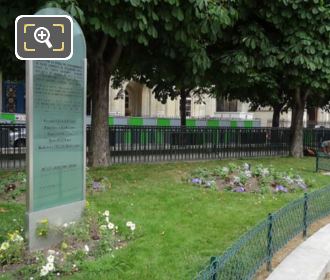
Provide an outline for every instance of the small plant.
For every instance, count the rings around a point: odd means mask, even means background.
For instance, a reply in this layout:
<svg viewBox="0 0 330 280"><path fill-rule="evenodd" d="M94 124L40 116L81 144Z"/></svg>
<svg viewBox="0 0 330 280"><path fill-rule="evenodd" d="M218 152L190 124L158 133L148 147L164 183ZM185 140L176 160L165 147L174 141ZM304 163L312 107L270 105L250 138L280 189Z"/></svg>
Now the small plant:
<svg viewBox="0 0 330 280"><path fill-rule="evenodd" d="M87 188L93 192L98 192L107 191L107 190L111 189L111 183L109 179L110 178L104 177L95 179L88 173L87 172L86 180L86 184Z"/></svg>
<svg viewBox="0 0 330 280"><path fill-rule="evenodd" d="M0 198L1 198L8 201L9 200L16 200L26 191L27 183L26 177L25 173L21 172L19 172L0 179Z"/></svg>
<svg viewBox="0 0 330 280"><path fill-rule="evenodd" d="M204 180L209 178L212 177L211 172L211 171L206 168L199 168L194 171L193 170L192 177L197 178L204 179Z"/></svg>
<svg viewBox="0 0 330 280"><path fill-rule="evenodd" d="M40 237L47 237L49 232L49 224L48 219L44 219L42 220L37 223L36 232L37 236Z"/></svg>
<svg viewBox="0 0 330 280"><path fill-rule="evenodd" d="M15 231L11 233L8 233L8 239L0 244L0 263L1 265L10 264L16 263L21 261L22 256L24 249L24 240L22 236L20 235L18 230Z"/></svg>
<svg viewBox="0 0 330 280"><path fill-rule="evenodd" d="M228 166L229 173L232 173L238 169L236 168L238 168L236 164L232 163L229 163Z"/></svg>
<svg viewBox="0 0 330 280"><path fill-rule="evenodd" d="M228 167L218 167L213 171L215 172L213 172L215 176L219 176L220 178L224 179L228 178L229 174L230 171Z"/></svg>
<svg viewBox="0 0 330 280"><path fill-rule="evenodd" d="M241 173L239 176L240 183L243 185L245 185L246 184L248 180L248 175L247 177L245 173Z"/></svg>

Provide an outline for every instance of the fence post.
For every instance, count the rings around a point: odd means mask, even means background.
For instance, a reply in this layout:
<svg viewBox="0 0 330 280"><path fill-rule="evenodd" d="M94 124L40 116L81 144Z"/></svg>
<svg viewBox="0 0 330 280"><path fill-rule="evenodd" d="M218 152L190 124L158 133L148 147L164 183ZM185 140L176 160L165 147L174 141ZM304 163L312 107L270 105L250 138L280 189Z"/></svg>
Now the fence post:
<svg viewBox="0 0 330 280"><path fill-rule="evenodd" d="M267 271L272 271L272 263L271 265L272 257L272 244L273 240L272 236L273 218L273 216L270 212L268 215L268 225L267 242Z"/></svg>
<svg viewBox="0 0 330 280"><path fill-rule="evenodd" d="M307 234L307 221L308 205L308 196L306 192L304 195L304 202L303 223L303 238L306 238Z"/></svg>
<svg viewBox="0 0 330 280"><path fill-rule="evenodd" d="M215 256L212 256L210 260L210 263L213 268L214 272L213 274L212 274L210 279L212 280L216 280L217 278L217 264L216 260L215 262L216 258Z"/></svg>

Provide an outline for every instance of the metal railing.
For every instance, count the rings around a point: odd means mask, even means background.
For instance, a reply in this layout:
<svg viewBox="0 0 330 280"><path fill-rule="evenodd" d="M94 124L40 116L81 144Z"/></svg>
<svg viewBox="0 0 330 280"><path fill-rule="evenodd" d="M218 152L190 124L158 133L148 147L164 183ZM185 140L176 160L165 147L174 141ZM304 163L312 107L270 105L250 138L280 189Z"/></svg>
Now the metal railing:
<svg viewBox="0 0 330 280"><path fill-rule="evenodd" d="M14 125L0 124L0 169L19 169L25 167L26 142L26 130L25 125Z"/></svg>
<svg viewBox="0 0 330 280"><path fill-rule="evenodd" d="M257 128L231 128L189 127L184 128L178 127L140 127L114 126L110 128L110 143L111 155L113 163L137 162L166 161L208 159L236 158L245 157L276 156L287 155L289 151L289 130L285 129Z"/></svg>
<svg viewBox="0 0 330 280"><path fill-rule="evenodd" d="M211 257L211 261L203 270L198 273L197 280L232 280L236 279L245 280L252 279L261 266L266 264L269 271L272 269L272 257L278 251L294 237L302 232L302 238L307 236L308 226L317 220L330 214L330 186L305 195L301 198L297 199L273 214L269 214L267 219L266 219L246 233L219 257Z"/></svg>
<svg viewBox="0 0 330 280"><path fill-rule="evenodd" d="M236 158L251 157L284 156L289 155L290 130L285 128L240 128L212 127L174 127L136 126L110 126L109 131L111 158L112 163L150 162L165 161ZM25 166L26 142L26 128L22 125L8 125L4 124L0 126L0 169L11 169L22 168ZM317 149L322 141L330 138L330 129L304 129L304 148L313 149ZM87 146L90 142L90 127L87 127Z"/></svg>

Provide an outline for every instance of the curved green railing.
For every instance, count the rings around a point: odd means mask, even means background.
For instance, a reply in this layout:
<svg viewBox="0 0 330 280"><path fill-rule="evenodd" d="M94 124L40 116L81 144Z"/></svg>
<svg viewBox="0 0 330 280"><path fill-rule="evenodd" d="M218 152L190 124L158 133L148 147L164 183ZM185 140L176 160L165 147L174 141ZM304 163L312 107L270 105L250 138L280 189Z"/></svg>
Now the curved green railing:
<svg viewBox="0 0 330 280"><path fill-rule="evenodd" d="M210 262L203 270L198 273L197 280L207 279L208 280L243 280L252 279L258 270L262 265L267 264L267 269L271 271L271 264L273 255L285 245L289 241L298 234L302 232L305 238L307 234L308 226L315 221L330 214L330 186L310 193L305 193L303 197L296 200L290 203L275 213L269 214L267 219L266 219L243 235L240 239L224 252L222 256L216 257L212 257Z"/></svg>

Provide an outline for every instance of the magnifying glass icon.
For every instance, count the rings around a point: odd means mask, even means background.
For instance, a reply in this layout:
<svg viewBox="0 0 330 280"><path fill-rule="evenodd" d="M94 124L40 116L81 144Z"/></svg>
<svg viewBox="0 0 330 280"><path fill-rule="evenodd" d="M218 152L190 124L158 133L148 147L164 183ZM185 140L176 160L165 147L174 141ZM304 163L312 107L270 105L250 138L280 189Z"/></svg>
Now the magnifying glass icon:
<svg viewBox="0 0 330 280"><path fill-rule="evenodd" d="M48 48L52 48L52 45L50 41L49 42L50 34L50 33L48 29L44 27L38 27L34 32L34 39L39 43L44 43L46 44Z"/></svg>

